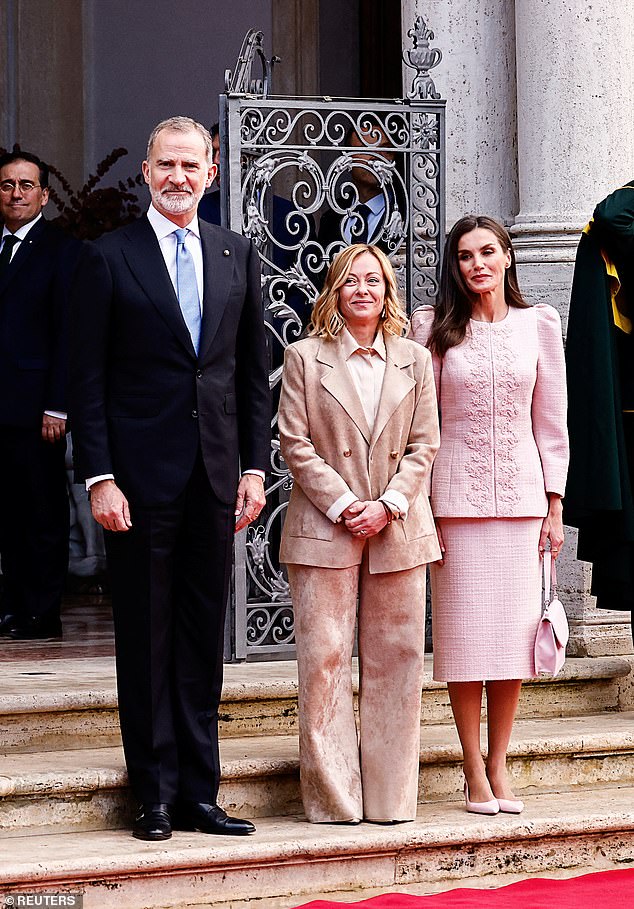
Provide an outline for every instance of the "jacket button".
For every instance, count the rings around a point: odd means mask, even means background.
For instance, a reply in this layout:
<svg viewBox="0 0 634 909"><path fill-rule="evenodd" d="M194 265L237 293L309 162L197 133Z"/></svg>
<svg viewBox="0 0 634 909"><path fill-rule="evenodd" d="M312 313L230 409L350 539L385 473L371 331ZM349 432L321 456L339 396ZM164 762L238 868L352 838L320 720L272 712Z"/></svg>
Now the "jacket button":
<svg viewBox="0 0 634 909"><path fill-rule="evenodd" d="M399 455L398 451L394 451L396 450L390 452L390 458L395 460L397 459Z"/></svg>
<svg viewBox="0 0 634 909"><path fill-rule="evenodd" d="M196 372L196 378L200 379L203 375L203 371L199 369Z"/></svg>
<svg viewBox="0 0 634 909"><path fill-rule="evenodd" d="M192 418L197 419L198 417L198 412L195 408L191 413Z"/></svg>
<svg viewBox="0 0 634 909"><path fill-rule="evenodd" d="M350 449L347 449L343 451L343 456L346 457L350 457L352 453Z"/></svg>

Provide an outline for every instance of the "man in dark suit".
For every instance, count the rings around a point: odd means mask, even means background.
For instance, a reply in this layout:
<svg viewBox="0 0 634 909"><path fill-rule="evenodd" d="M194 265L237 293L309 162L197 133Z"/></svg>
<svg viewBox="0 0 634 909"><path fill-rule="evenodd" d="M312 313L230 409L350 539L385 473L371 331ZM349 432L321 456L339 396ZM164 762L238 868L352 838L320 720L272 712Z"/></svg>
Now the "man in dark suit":
<svg viewBox="0 0 634 909"><path fill-rule="evenodd" d="M223 834L247 834L255 829L248 821L229 817L216 804L220 775L217 726L222 677L224 615L229 591L233 533L256 518L264 504L263 476L269 460L270 408L258 254L244 237L197 220L197 204L215 175L210 137L204 127L187 117L174 117L159 124L150 137L143 173L153 200L146 216L90 245L80 264L74 288L71 339L71 402L77 475L89 485L93 515L105 529L115 625L120 721L130 784L141 805L132 833L141 839L167 839L174 827Z"/></svg>
<svg viewBox="0 0 634 909"><path fill-rule="evenodd" d="M4 223L0 251L0 475L2 486L2 508L0 512L0 551L4 584L0 620L0 633L14 639L49 639L61 636L60 606L68 562L69 511L65 470L67 318L68 288L79 245L43 218L42 210L48 201L48 167L29 152L12 152L0 157L0 217Z"/></svg>
<svg viewBox="0 0 634 909"><path fill-rule="evenodd" d="M350 129L344 141L346 145L359 150L352 153L352 161L346 181L339 184L338 210L328 209L322 214L318 234L319 241L331 258L347 245L355 243L374 243L387 254L393 253L398 247L403 238L403 220L391 190L388 191L389 208L386 202L386 193L377 178L377 171L384 163L388 167L393 165L394 153L388 149L392 144L385 131L376 124L362 131L360 136L356 129ZM356 189L357 204L351 207Z"/></svg>

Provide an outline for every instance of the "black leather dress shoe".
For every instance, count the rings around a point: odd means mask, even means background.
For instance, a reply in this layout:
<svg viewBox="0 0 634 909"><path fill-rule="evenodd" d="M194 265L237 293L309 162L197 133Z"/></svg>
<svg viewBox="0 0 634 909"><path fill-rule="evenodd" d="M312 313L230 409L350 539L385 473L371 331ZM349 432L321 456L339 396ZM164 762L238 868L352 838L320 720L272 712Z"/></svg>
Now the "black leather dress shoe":
<svg viewBox="0 0 634 909"><path fill-rule="evenodd" d="M19 623L18 618L12 614L5 614L0 619L0 635L6 636L13 632Z"/></svg>
<svg viewBox="0 0 634 909"><path fill-rule="evenodd" d="M62 638L62 627L61 622L58 616L35 616L16 623L14 627L7 634L12 640L52 640Z"/></svg>
<svg viewBox="0 0 634 909"><path fill-rule="evenodd" d="M216 805L192 802L181 802L176 809L174 819L174 828L179 830L198 831L203 833L225 835L247 835L255 832L255 826L249 821L228 816L224 810Z"/></svg>
<svg viewBox="0 0 634 909"><path fill-rule="evenodd" d="M169 839L172 835L172 827L170 815L170 805L163 803L147 803L141 805L134 822L132 833L134 837L144 840L157 841Z"/></svg>

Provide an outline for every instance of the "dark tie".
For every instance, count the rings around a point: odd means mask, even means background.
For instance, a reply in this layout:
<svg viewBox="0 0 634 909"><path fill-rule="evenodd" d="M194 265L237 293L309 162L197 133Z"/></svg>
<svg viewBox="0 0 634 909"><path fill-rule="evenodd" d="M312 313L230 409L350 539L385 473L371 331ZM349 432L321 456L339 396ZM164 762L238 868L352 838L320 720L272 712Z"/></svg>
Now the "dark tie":
<svg viewBox="0 0 634 909"><path fill-rule="evenodd" d="M351 242L356 243L367 244L369 240L369 234L368 225L369 217L372 212L371 208L366 204L362 203L354 210L357 216L351 232Z"/></svg>
<svg viewBox="0 0 634 909"><path fill-rule="evenodd" d="M0 250L0 276L4 273L8 267L10 262L13 249L16 244L20 242L19 238L12 234L7 234L4 239L1 252Z"/></svg>

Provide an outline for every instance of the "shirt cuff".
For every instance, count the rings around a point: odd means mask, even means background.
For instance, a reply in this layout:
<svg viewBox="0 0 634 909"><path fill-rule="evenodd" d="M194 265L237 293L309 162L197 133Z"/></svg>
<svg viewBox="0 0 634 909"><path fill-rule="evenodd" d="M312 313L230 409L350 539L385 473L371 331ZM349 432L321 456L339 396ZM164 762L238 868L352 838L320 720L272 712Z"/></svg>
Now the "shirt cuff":
<svg viewBox="0 0 634 909"><path fill-rule="evenodd" d="M67 420L67 413L59 411L45 409L43 414L50 416L60 419Z"/></svg>
<svg viewBox="0 0 634 909"><path fill-rule="evenodd" d="M106 480L114 480L114 474L106 474L104 475L100 475L90 478L85 481L86 490L88 491L92 486L101 481Z"/></svg>
<svg viewBox="0 0 634 909"><path fill-rule="evenodd" d="M339 497L330 507L326 513L327 518L334 523L337 523L343 511L347 508L354 502L358 501L358 497L352 491L348 491Z"/></svg>
<svg viewBox="0 0 634 909"><path fill-rule="evenodd" d="M264 482L265 478L265 472L259 469L247 469L243 471L242 476L247 475L252 475L260 477Z"/></svg>
<svg viewBox="0 0 634 909"><path fill-rule="evenodd" d="M396 490L387 490L379 497L379 501L384 501L389 505L391 505L399 512L402 519L406 519L409 508L409 503L406 497L401 493Z"/></svg>

